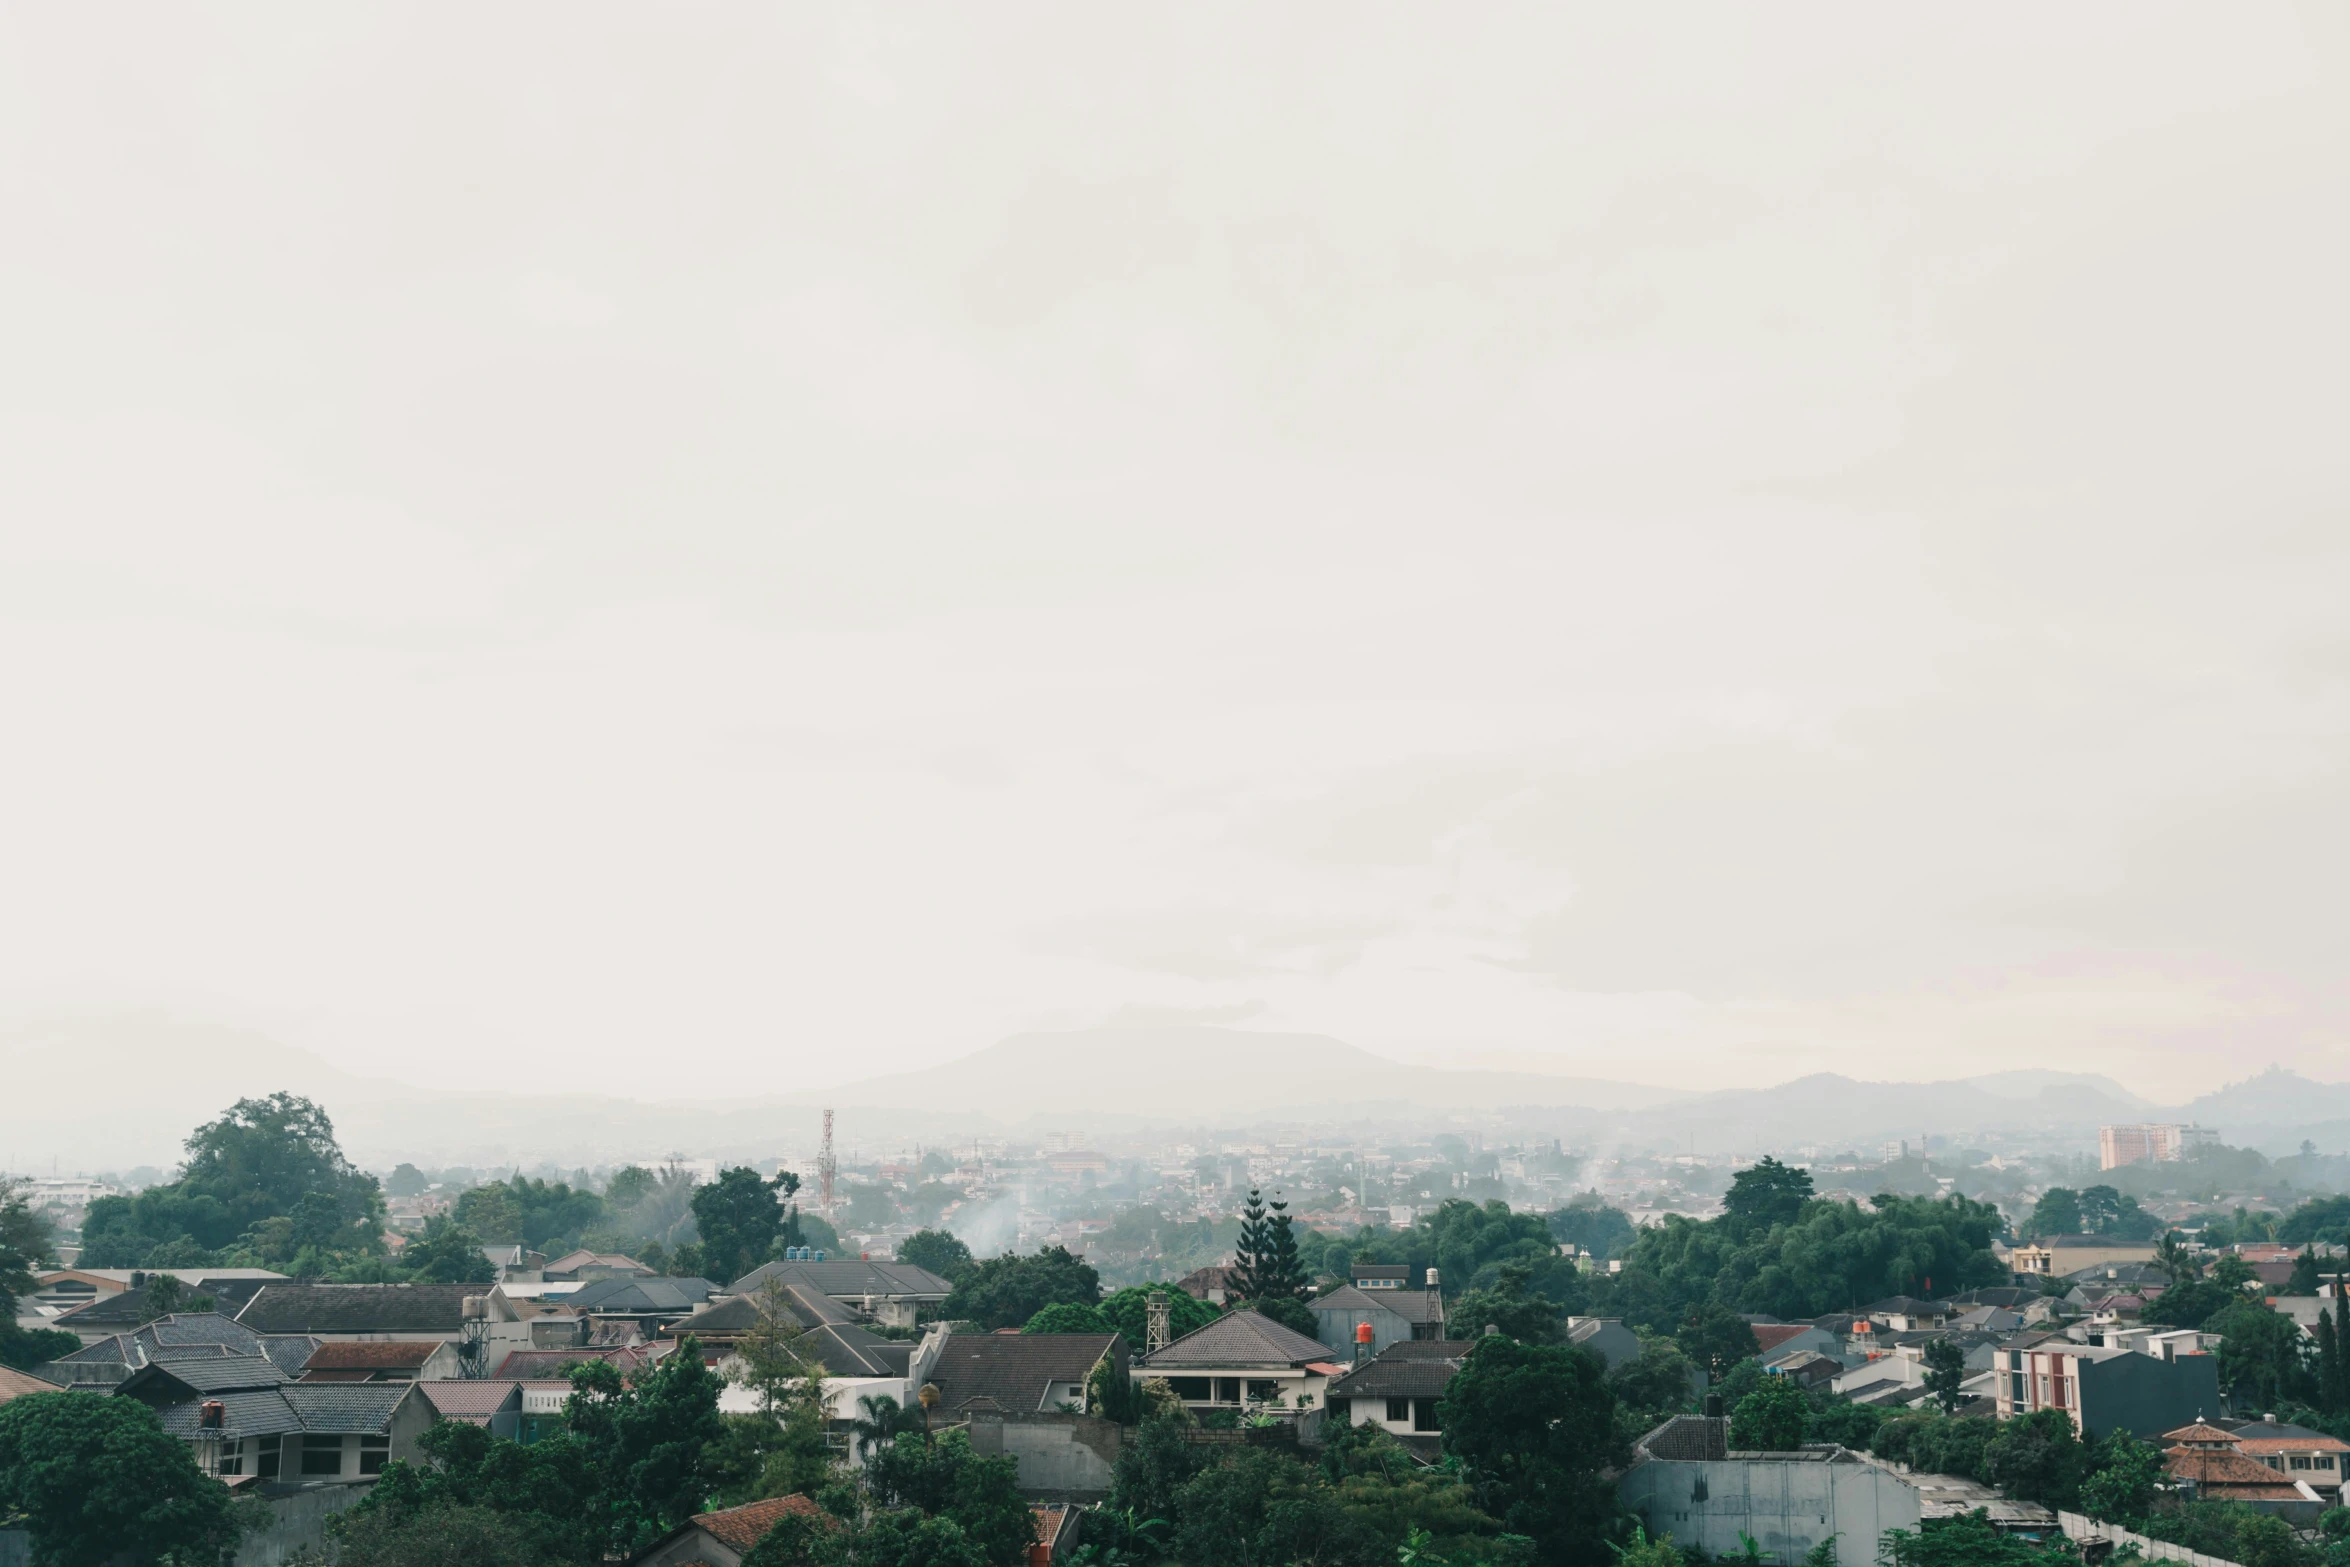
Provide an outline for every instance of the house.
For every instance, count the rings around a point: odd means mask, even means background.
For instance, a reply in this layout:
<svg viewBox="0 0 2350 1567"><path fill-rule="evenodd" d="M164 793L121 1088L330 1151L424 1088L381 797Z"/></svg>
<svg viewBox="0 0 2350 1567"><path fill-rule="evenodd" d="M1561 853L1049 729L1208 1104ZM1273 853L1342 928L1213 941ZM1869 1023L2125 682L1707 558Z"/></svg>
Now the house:
<svg viewBox="0 0 2350 1567"><path fill-rule="evenodd" d="M2277 1420L2272 1413L2256 1420L2215 1418L2207 1423L2234 1436L2233 1450L2293 1480L2304 1482L2329 1502L2338 1501L2346 1477L2350 1477L2350 1444L2328 1433Z"/></svg>
<svg viewBox="0 0 2350 1567"><path fill-rule="evenodd" d="M491 1377L507 1380L565 1380L572 1366L591 1361L612 1362L626 1377L655 1362L676 1347L671 1341L641 1341L631 1344L519 1349L507 1353L489 1370Z"/></svg>
<svg viewBox="0 0 2350 1567"><path fill-rule="evenodd" d="M2201 1420L2163 1434L2165 1472L2189 1497L2201 1500L2238 1502L2259 1511L2279 1514L2298 1524L2313 1523L2326 1501L2306 1479L2299 1479L2241 1451L2237 1434Z"/></svg>
<svg viewBox="0 0 2350 1567"><path fill-rule="evenodd" d="M736 1567L781 1520L795 1515L824 1530L836 1526L831 1516L805 1495L787 1495L716 1512L693 1515L689 1522L627 1559L627 1567Z"/></svg>
<svg viewBox="0 0 2350 1567"><path fill-rule="evenodd" d="M19 1303L43 1318L52 1318L97 1301L143 1291L153 1278L167 1275L178 1282L184 1299L207 1294L218 1304L241 1305L261 1283L285 1279L285 1275L264 1269L203 1267L163 1269L118 1269L68 1268L44 1271L35 1275L35 1289ZM114 1319L106 1332L125 1331L140 1326L139 1322ZM100 1320L94 1317L84 1321L93 1327ZM43 1325L64 1327L63 1323L48 1322Z"/></svg>
<svg viewBox="0 0 2350 1567"><path fill-rule="evenodd" d="M591 1280L562 1298L559 1310L595 1323L630 1323L647 1336L655 1335L661 1327L688 1318L718 1292L718 1285L698 1277L623 1276Z"/></svg>
<svg viewBox="0 0 2350 1567"><path fill-rule="evenodd" d="M1924 1300L1904 1295L1896 1295L1870 1304L1863 1309L1870 1320L1893 1332L1910 1332L1943 1327L1955 1312L1951 1302Z"/></svg>
<svg viewBox="0 0 2350 1567"><path fill-rule="evenodd" d="M2019 1276L2068 1276L2083 1268L2151 1261L2155 1249L2150 1242L2124 1242L2108 1236L2069 1235L2039 1238L2036 1242L2015 1247L2008 1252L2007 1263L2012 1272Z"/></svg>
<svg viewBox="0 0 2350 1567"><path fill-rule="evenodd" d="M2179 1353L2169 1361L2121 1348L2078 1345L2050 1337L2022 1347L2001 1348L1993 1354L1993 1392L1998 1419L2048 1408L2064 1410L2084 1440L2119 1428L2141 1437L2183 1426L2221 1408L2215 1356L2204 1352Z"/></svg>
<svg viewBox="0 0 2350 1567"><path fill-rule="evenodd" d="M322 1342L305 1363L300 1379L305 1382L384 1382L458 1378L463 1365L456 1343L444 1340L408 1339L392 1340Z"/></svg>
<svg viewBox="0 0 2350 1567"><path fill-rule="evenodd" d="M0 1406L17 1398L41 1393L65 1391L61 1385L0 1365Z"/></svg>
<svg viewBox="0 0 2350 1567"><path fill-rule="evenodd" d="M1306 1302L1317 1321L1316 1337L1342 1359L1354 1359L1361 1341L1357 1330L1366 1323L1372 1327L1371 1354L1377 1354L1398 1341L1443 1339L1444 1313L1440 1298L1425 1291L1394 1289L1368 1290L1349 1284Z"/></svg>
<svg viewBox="0 0 2350 1567"><path fill-rule="evenodd" d="M115 1388L113 1396L134 1398L154 1409L167 1432L190 1444L206 1473L282 1485L344 1483L373 1479L392 1458L417 1458L416 1439L437 1417L414 1383L315 1384L295 1382L263 1355L230 1355L153 1361Z"/></svg>
<svg viewBox="0 0 2350 1567"><path fill-rule="evenodd" d="M922 1308L942 1305L953 1289L950 1281L915 1264L855 1259L819 1261L787 1260L767 1263L726 1287L726 1295L754 1295L772 1279L826 1297L854 1313L858 1319L890 1327L911 1328L917 1325Z"/></svg>
<svg viewBox="0 0 2350 1567"><path fill-rule="evenodd" d="M1759 1356L1766 1364L1806 1350L1818 1356L1839 1356L1843 1346L1838 1336L1810 1323L1763 1323L1750 1325L1759 1346Z"/></svg>
<svg viewBox="0 0 2350 1567"><path fill-rule="evenodd" d="M1134 1375L1140 1379L1166 1377L1183 1403L1196 1410L1253 1407L1279 1411L1319 1410L1327 1384L1347 1369L1332 1360L1329 1347L1255 1312L1230 1312L1134 1362Z"/></svg>
<svg viewBox="0 0 2350 1567"><path fill-rule="evenodd" d="M264 1334L304 1334L323 1339L459 1339L464 1331L466 1299L483 1297L488 1286L472 1284L319 1284L273 1283L262 1286L236 1315L237 1322Z"/></svg>
<svg viewBox="0 0 2350 1567"><path fill-rule="evenodd" d="M1569 1343L1586 1349L1597 1355L1610 1370L1638 1358L1643 1349L1637 1334L1619 1319L1569 1316L1565 1323L1565 1334ZM1704 1371L1700 1367L1697 1374L1702 1377Z"/></svg>
<svg viewBox="0 0 2350 1567"><path fill-rule="evenodd" d="M1402 1265L1354 1264L1349 1271L1349 1284L1356 1289L1368 1290L1403 1289L1408 1286L1410 1269Z"/></svg>
<svg viewBox="0 0 2350 1567"><path fill-rule="evenodd" d="M654 1270L632 1258L616 1254L600 1254L584 1249L579 1249L548 1262L540 1271L543 1280L557 1282L583 1282L601 1278L653 1276Z"/></svg>
<svg viewBox="0 0 2350 1567"><path fill-rule="evenodd" d="M930 1367L928 1378L939 1390L937 1413L949 1419L965 1418L978 1411L1018 1414L1089 1408L1088 1381L1106 1360L1114 1377L1130 1377L1129 1351L1122 1334L950 1334Z"/></svg>
<svg viewBox="0 0 2350 1567"><path fill-rule="evenodd" d="M1175 1288L1212 1304L1225 1305L1239 1297L1233 1281L1236 1270L1232 1265L1212 1265L1195 1269L1175 1282Z"/></svg>
<svg viewBox="0 0 2350 1567"><path fill-rule="evenodd" d="M78 1390L110 1391L150 1364L179 1360L258 1356L269 1361L288 1381L296 1379L322 1341L308 1335L262 1335L219 1313L183 1313L157 1319L132 1332L101 1339L39 1368L39 1374L47 1381Z"/></svg>
<svg viewBox="0 0 2350 1567"><path fill-rule="evenodd" d="M437 1419L472 1424L486 1428L494 1438L515 1439L521 1419L522 1383L516 1379L421 1380L417 1385L432 1407Z"/></svg>
<svg viewBox="0 0 2350 1567"><path fill-rule="evenodd" d="M1471 1341L1405 1340L1393 1344L1331 1383L1324 1398L1328 1419L1344 1425L1375 1424L1404 1440L1425 1458L1435 1458L1439 1429L1438 1402L1472 1346Z"/></svg>
<svg viewBox="0 0 2350 1567"><path fill-rule="evenodd" d="M1705 1415L1676 1416L1641 1438L1618 1482L1619 1498L1653 1536L1670 1534L1678 1545L1716 1555L1742 1555L1745 1538L1754 1541L1767 1561L1800 1562L1826 1539L1843 1541L1856 1559L1891 1529L1916 1530L1923 1512L1920 1491L1901 1476L1831 1443L1780 1453L1740 1452L1728 1448L1727 1420L1712 1411Z"/></svg>
<svg viewBox="0 0 2350 1567"><path fill-rule="evenodd" d="M1800 1386L1808 1390L1831 1384L1848 1369L1837 1356L1807 1349L1793 1351L1763 1362L1763 1368L1766 1373L1790 1377Z"/></svg>
<svg viewBox="0 0 2350 1567"><path fill-rule="evenodd" d="M1055 1567L1072 1559L1075 1555L1084 1510L1062 1503L1034 1505L1031 1510L1036 1536L1027 1556L1028 1567Z"/></svg>

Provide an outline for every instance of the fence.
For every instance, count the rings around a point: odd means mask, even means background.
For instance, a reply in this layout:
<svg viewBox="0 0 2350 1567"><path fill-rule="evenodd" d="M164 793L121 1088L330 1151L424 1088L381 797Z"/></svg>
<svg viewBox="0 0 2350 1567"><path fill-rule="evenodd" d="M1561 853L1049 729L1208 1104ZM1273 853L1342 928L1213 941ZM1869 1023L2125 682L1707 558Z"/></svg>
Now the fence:
<svg viewBox="0 0 2350 1567"><path fill-rule="evenodd" d="M2192 1567L2239 1567L2228 1560L2195 1552L2184 1546L2171 1542L2156 1540L2116 1526L2098 1522L2080 1514L2060 1511L2058 1515L2060 1526L2067 1537L2075 1540L2096 1537L2110 1539L2116 1546L2133 1545L2149 1560L2165 1560L2185 1563Z"/></svg>

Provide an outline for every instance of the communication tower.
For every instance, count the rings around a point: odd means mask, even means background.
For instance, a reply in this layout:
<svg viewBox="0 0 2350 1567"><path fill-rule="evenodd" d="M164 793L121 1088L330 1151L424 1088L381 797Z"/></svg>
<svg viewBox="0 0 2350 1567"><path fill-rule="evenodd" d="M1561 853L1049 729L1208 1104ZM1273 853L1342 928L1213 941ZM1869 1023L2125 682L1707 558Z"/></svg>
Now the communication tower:
<svg viewBox="0 0 2350 1567"><path fill-rule="evenodd" d="M827 1108L822 1111L822 1136L818 1160L820 1205L827 1218L832 1215L835 1203L836 1161L833 1136L834 1110Z"/></svg>

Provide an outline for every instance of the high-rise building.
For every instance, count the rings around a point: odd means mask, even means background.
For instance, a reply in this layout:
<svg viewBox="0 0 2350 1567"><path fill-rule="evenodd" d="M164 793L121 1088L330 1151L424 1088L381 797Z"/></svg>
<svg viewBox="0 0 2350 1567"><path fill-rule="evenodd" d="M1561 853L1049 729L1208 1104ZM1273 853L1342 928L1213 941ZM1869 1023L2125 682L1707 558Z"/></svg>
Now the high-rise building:
<svg viewBox="0 0 2350 1567"><path fill-rule="evenodd" d="M2191 1124L2147 1123L2103 1126L2100 1132L2101 1169L2148 1161L2174 1161L2199 1148L2217 1145L2217 1130Z"/></svg>

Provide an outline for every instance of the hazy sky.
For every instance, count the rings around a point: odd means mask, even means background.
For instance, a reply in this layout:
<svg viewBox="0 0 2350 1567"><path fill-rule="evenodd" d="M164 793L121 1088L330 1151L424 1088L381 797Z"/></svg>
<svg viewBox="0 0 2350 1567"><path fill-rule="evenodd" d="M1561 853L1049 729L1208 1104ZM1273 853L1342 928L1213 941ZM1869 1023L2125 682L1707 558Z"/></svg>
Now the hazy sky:
<svg viewBox="0 0 2350 1567"><path fill-rule="evenodd" d="M2350 424L2350 15L2339 6L2129 4L2042 7L1730 6L13 6L0 19L0 1013L155 1006L415 1079L678 1094L807 1086L961 1053L1015 1029L1147 1016L1323 1030L1402 1057L1507 1061L1682 1086L2080 1066L2183 1092L2274 1062L2349 1074L2350 542L2344 431Z"/></svg>

